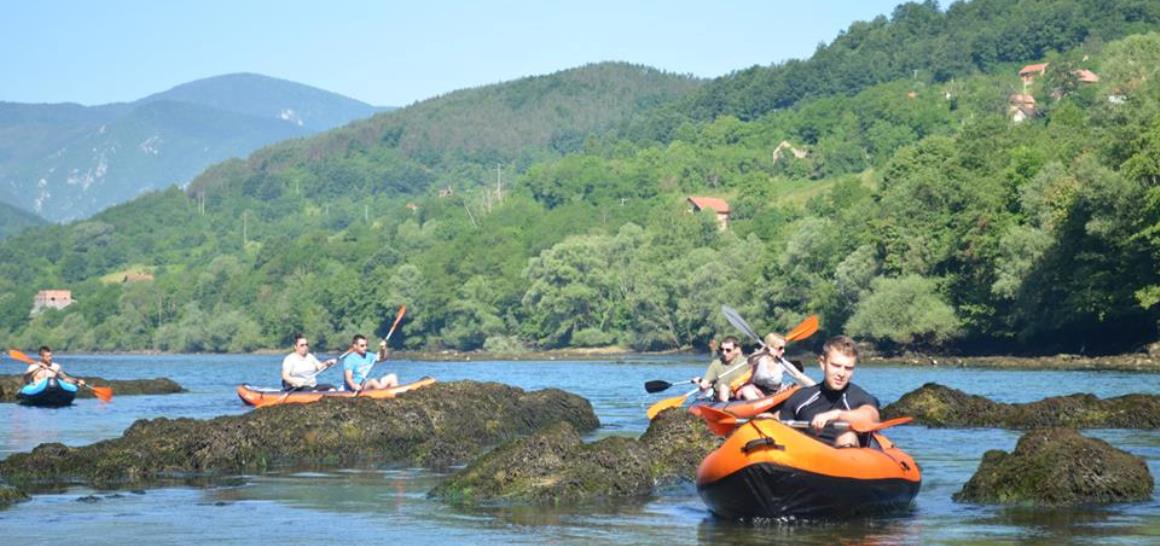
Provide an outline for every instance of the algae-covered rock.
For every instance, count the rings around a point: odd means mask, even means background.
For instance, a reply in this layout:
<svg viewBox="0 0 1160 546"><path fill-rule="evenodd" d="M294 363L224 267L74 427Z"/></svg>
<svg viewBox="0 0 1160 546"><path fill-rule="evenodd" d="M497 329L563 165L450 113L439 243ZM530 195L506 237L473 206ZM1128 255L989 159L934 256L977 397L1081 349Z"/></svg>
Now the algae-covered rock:
<svg viewBox="0 0 1160 546"><path fill-rule="evenodd" d="M491 446L560 421L570 422L577 430L591 431L599 424L590 404L581 397L553 388L529 393L506 385L465 381L441 384L406 393L393 400L353 399L327 399L310 405L290 404L259 409L239 416L225 416L207 420L161 418L134 422L120 438L76 448L55 444L42 444L29 453L15 454L0 463L0 474L15 485L32 484L86 483L100 487L144 485L165 478L226 475L264 471L276 467L376 467L386 465L413 465L439 469L467 462Z"/></svg>
<svg viewBox="0 0 1160 546"><path fill-rule="evenodd" d="M621 497L648 495L652 486L648 454L639 443L629 438L611 437L586 445L572 426L565 421L546 428L528 437L509 442L476 461L431 492L432 496L455 502L473 502L509 500L556 504Z"/></svg>
<svg viewBox="0 0 1160 546"><path fill-rule="evenodd" d="M484 503L500 501L540 504L574 503L648 496L658 484L693 479L697 464L722 441L709 433L704 423L686 412L666 411L658 416L639 440L623 437L607 438L585 445L573 428L565 423L544 429L531 436L512 441L474 462L433 490L430 496L458 503Z"/></svg>
<svg viewBox="0 0 1160 546"><path fill-rule="evenodd" d="M935 427L993 427L1023 429L1051 426L1060 426L1080 428L1118 428L1151 429L1160 428L1160 396L1148 394L1133 394L1102 400L1090 394L1076 394L1049 398L1025 404L1003 404L934 383L929 383L902 396L898 401L883 408L881 418L886 419L902 416L912 416L919 423Z"/></svg>
<svg viewBox="0 0 1160 546"><path fill-rule="evenodd" d="M183 388L173 380L166 378L123 380L107 380L103 378L94 376L82 377L88 384L98 386L108 386L112 388L115 396L146 394L167 394L184 392ZM0 402L14 402L18 400L17 393L24 384L22 375L9 375L0 377ZM93 398L94 394L90 389L80 388L77 393L77 398Z"/></svg>
<svg viewBox="0 0 1160 546"><path fill-rule="evenodd" d="M1030 431L1021 437L1012 453L995 450L986 452L977 471L953 498L957 501L995 504L1028 502L1051 505L1068 505L1086 503L1107 503L1146 500L1152 497L1153 479L1144 461L1101 440L1086 437L1069 428L1042 428Z"/></svg>
<svg viewBox="0 0 1160 546"><path fill-rule="evenodd" d="M28 500L28 496L24 492L9 486L4 485L0 485L0 509L6 508L12 504Z"/></svg>

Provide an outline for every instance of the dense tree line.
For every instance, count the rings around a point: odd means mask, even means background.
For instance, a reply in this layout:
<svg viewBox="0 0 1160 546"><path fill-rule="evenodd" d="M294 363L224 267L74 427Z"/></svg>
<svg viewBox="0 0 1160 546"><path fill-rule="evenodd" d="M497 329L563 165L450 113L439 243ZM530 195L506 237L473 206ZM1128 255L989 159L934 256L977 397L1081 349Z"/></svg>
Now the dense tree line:
<svg viewBox="0 0 1160 546"><path fill-rule="evenodd" d="M847 332L887 347L966 351L1126 351L1156 338L1160 248L1160 34L1151 32L1105 43L1069 44L1045 55L1053 67L1027 91L1040 98L1037 117L1013 123L1007 96L1022 91L1014 66L943 81L933 76L874 83L854 93L819 93L754 117L722 114L701 121L685 118L666 139L643 140L620 133L580 131L559 149L547 131L499 154L473 158L469 146L403 145L411 128L390 137L384 126L423 126L416 111L443 119L422 131L455 141L455 108L402 110L313 139L288 143L213 168L188 189L153 193L79 223L31 230L0 244L0 332L14 344L102 350L241 351L286 345L294 331L304 331L323 346L338 347L354 332L383 335L399 304L411 309L397 343L414 348L513 350L617 344L643 350L699 346L729 328L718 311L721 303L736 307L759 329L786 328L810 313L820 313L825 332ZM585 96L594 88L643 89L656 73L629 74L617 64L616 77L639 77L644 83L577 83L576 77L520 82L512 89L470 89L457 99L527 96L506 106L511 114L548 96ZM77 304L29 318L28 307L37 288L72 288ZM696 194L726 198L733 208L729 230L719 230L711 211L691 214L684 198ZM934 12L944 26L955 10L1025 5L1021 2L981 2ZM1076 84L1067 77L1075 66L1098 72L1099 84ZM654 112L638 97L626 112ZM132 282L131 271L149 271L154 280Z"/></svg>

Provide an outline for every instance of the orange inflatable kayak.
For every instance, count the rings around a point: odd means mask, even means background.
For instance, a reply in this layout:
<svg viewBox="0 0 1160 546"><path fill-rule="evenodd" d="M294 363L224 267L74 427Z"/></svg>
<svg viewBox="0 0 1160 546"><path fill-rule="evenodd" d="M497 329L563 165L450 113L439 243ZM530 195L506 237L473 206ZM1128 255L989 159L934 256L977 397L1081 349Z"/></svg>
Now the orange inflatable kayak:
<svg viewBox="0 0 1160 546"><path fill-rule="evenodd" d="M777 518L783 517L830 518L887 512L908 507L921 486L921 472L915 461L879 432L868 433L868 447L839 449L775 419L753 419L739 425L729 434L725 442L702 461L697 472L696 481L698 492L712 513L726 519Z"/></svg>
<svg viewBox="0 0 1160 546"><path fill-rule="evenodd" d="M395 397L399 394L421 388L435 383L436 379L429 377L424 377L416 381L387 389L379 389L367 390L357 393L346 391L298 391L288 392L277 389L265 389L242 384L237 387L236 392L244 403L251 406L264 406L291 403L313 403L325 398L356 398L389 399Z"/></svg>

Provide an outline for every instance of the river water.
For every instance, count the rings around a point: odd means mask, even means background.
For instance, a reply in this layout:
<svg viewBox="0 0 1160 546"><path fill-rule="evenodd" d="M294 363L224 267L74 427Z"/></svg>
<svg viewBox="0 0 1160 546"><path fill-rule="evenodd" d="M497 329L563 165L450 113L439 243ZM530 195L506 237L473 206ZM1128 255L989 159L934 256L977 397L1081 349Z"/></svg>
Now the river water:
<svg viewBox="0 0 1160 546"><path fill-rule="evenodd" d="M804 544L976 544L1023 543L1160 544L1160 494L1146 502L1062 510L958 504L950 498L971 477L986 449L1013 450L1019 432L990 429L948 430L906 425L886 431L889 437L918 461L924 472L922 489L909 513L847 522L799 522L746 525L717 521L709 514L692 485L667 489L654 497L594 507L551 509L519 507L459 509L425 497L446 475L415 468L339 469L323 473L274 473L220 481L204 487L170 486L139 491L95 491L81 486L35 497L0 512L0 535L10 544L64 541L88 544L121 544L143 538L156 545L202 542L237 544L271 540L285 545L328 542L434 544L767 544L773 542ZM70 407L52 410L0 403L0 457L30 449L45 441L77 446L116 437L136 419L162 417L204 418L248 412L232 391L238 383L276 385L280 356L115 356L59 355L57 360L71 373L118 379L170 377L188 389L188 393L153 396L117 396L109 405L87 398ZM566 361L390 362L377 369L397 371L405 382L428 374L444 381L465 379L503 382L530 390L556 386L590 399L602 425L589 439L613 435L640 435L647 426L644 410L654 401L683 392L680 385L663 394L645 394L642 383L653 378L676 382L703 373L704 357L629 357L604 361ZM1160 374L860 366L855 380L886 404L930 381L1003 402L1029 402L1051 396L1090 391L1100 397L1160 392ZM1154 477L1160 475L1160 431L1091 430L1086 433L1146 459ZM319 380L339 383L337 371L329 370Z"/></svg>

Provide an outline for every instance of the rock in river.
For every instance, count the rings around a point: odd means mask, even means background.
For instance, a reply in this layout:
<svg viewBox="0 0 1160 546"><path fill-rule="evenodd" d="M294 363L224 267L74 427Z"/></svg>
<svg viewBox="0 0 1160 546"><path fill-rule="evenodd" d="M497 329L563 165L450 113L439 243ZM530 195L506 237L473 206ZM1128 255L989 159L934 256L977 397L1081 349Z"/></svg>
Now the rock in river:
<svg viewBox="0 0 1160 546"><path fill-rule="evenodd" d="M167 394L184 392L183 388L171 379L165 378L125 380L109 380L99 377L81 377L90 385L111 387L114 391L115 396L143 394ZM22 375L10 375L8 376L0 376L0 402L17 402L17 393L24 384ZM82 388L77 391L77 398L94 398L92 390Z"/></svg>
<svg viewBox="0 0 1160 546"><path fill-rule="evenodd" d="M1149 429L1160 428L1160 394L1131 394L1102 400L1090 394L1076 394L1048 398L1026 404L1003 404L934 383L929 383L902 396L898 401L882 409L882 420L903 416L913 416L916 422L934 427L994 427L1016 429L1028 429L1038 427L1059 426L1079 428L1116 428Z"/></svg>
<svg viewBox="0 0 1160 546"><path fill-rule="evenodd" d="M710 433L702 421L684 411L665 411L660 414L641 438L609 437L586 445L570 424L561 423L530 436L509 442L471 464L432 491L431 496L458 503L516 502L538 504L561 504L646 496L652 493L656 485L693 479L697 464L722 441Z"/></svg>
<svg viewBox="0 0 1160 546"><path fill-rule="evenodd" d="M52 484L83 483L99 487L142 486L161 479L230 475L265 471L277 467L316 468L416 465L439 469L468 462L490 447L564 420L580 431L594 430L599 423L587 399L553 388L531 392L500 384L462 381L438 384L402 395L394 400L330 399L307 405L289 404L255 410L245 414L204 420L159 418L134 422L121 437L78 448L56 444L42 444L29 453L14 454L0 463L0 473L9 483L24 489Z"/></svg>
<svg viewBox="0 0 1160 546"><path fill-rule="evenodd" d="M1011 454L996 449L986 452L976 473L953 498L957 501L995 504L1028 502L1047 505L1071 505L1085 503L1108 503L1147 500L1151 498L1154 485L1152 476L1143 460L1099 440L1083 436L1071 428L1041 428L1030 431L1021 437Z"/></svg>

